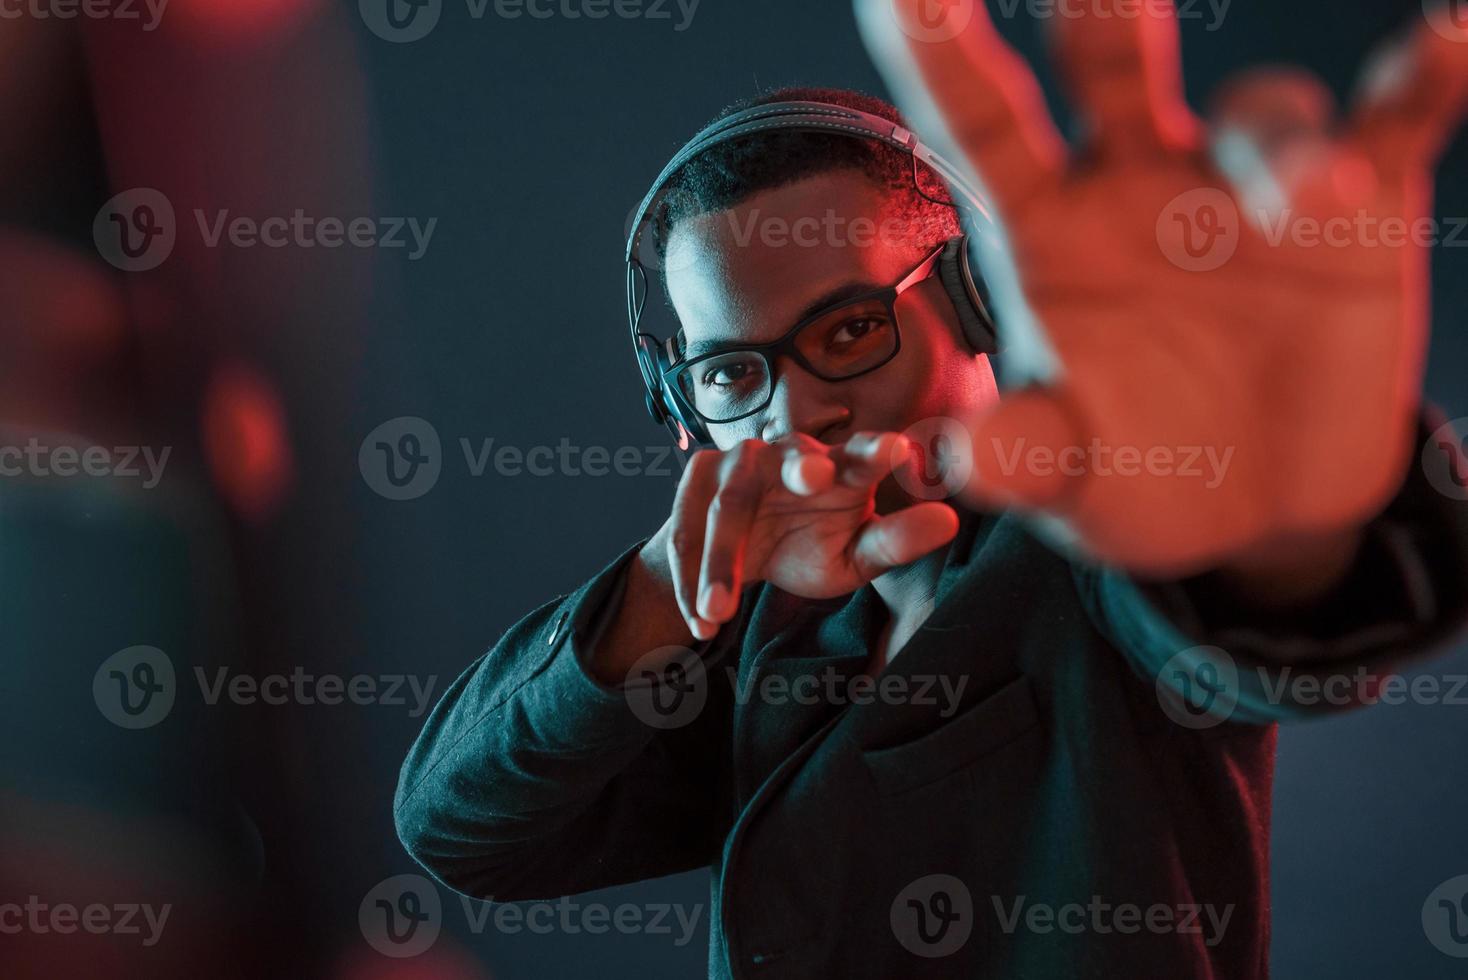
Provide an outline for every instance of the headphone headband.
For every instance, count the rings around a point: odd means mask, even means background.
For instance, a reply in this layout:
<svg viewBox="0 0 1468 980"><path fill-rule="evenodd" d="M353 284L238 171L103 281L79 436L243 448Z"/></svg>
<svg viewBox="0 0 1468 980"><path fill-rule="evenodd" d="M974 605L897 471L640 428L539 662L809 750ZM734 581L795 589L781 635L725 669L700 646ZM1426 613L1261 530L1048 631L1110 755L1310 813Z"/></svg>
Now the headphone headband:
<svg viewBox="0 0 1468 980"><path fill-rule="evenodd" d="M756 133L769 131L820 132L874 140L906 153L933 170L963 198L969 206L986 220L991 219L983 198L952 165L919 141L911 131L892 121L863 111L827 103L813 102L777 102L742 110L711 123L689 140L663 169L640 204L632 223L625 251L625 262L641 266L636 257L644 227L650 224L654 210L674 174L690 161L715 146Z"/></svg>

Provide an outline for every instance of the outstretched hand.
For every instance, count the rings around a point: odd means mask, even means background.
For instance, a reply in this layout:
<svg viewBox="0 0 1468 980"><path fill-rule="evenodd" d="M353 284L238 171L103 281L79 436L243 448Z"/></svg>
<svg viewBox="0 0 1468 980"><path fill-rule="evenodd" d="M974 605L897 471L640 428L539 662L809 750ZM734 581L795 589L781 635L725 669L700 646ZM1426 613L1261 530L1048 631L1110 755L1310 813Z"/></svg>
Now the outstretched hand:
<svg viewBox="0 0 1468 980"><path fill-rule="evenodd" d="M1146 573L1175 574L1219 566L1286 541L1354 532L1382 508L1399 486L1411 455L1426 343L1432 166L1468 100L1468 33L1446 18L1424 25L1369 73L1351 114L1339 121L1325 86L1298 70L1257 73L1225 87L1206 126L1183 101L1177 26L1171 3L1082 0L1054 19L1055 51L1071 100L1088 124L1089 138L1074 153L1061 141L1027 65L998 36L980 1L933 5L930 0L857 0L867 44L899 96L918 81L990 196L1008 238L1019 288L1044 338L1016 338L1028 318L1010 317L1005 344L1039 340L1053 352L1057 370L1038 384L1009 393L995 410L972 423L977 499L1039 512L1087 555ZM968 17L963 30L945 30L942 18Z"/></svg>

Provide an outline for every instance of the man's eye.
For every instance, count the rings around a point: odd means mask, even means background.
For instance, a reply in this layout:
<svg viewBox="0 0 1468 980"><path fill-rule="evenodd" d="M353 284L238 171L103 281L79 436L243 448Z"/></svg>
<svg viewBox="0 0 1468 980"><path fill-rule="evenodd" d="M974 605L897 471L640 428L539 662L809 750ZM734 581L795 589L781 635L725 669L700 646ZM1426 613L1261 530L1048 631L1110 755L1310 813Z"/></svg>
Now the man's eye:
<svg viewBox="0 0 1468 980"><path fill-rule="evenodd" d="M728 364L711 369L704 373L702 382L705 386L724 387L735 384L747 377L749 365L745 364Z"/></svg>
<svg viewBox="0 0 1468 980"><path fill-rule="evenodd" d="M842 344L854 342L881 328L884 324L879 319L867 317L847 321L832 331L828 339L831 343Z"/></svg>

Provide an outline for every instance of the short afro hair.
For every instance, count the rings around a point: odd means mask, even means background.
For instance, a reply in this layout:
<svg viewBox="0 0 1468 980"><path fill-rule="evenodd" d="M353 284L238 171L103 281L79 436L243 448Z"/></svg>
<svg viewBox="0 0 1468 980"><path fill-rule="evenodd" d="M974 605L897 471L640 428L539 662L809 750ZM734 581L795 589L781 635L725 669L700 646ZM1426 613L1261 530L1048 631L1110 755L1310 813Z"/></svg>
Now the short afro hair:
<svg viewBox="0 0 1468 980"><path fill-rule="evenodd" d="M666 193L652 216L652 233L659 258L664 257L673 228L681 220L728 209L760 191L775 189L821 173L842 170L857 170L890 194L895 214L911 232L915 246L930 247L961 233L957 208L946 202L952 199L941 178L925 164L915 163L910 154L876 141L820 132L778 131L752 134L719 145L685 163L667 180ZM743 110L782 101L824 102L868 113L907 127L898 110L887 101L856 91L826 88L785 87L729 105L711 123Z"/></svg>

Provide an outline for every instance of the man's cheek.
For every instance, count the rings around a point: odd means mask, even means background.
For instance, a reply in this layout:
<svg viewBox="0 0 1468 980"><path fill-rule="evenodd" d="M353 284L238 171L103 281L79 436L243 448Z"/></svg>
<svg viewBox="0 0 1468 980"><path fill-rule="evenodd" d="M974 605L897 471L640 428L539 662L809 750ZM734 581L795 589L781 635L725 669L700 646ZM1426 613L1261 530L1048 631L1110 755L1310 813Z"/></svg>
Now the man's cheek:
<svg viewBox="0 0 1468 980"><path fill-rule="evenodd" d="M890 371L884 368L847 383L852 386L848 396L853 422L853 431L900 432L921 417L924 399L921 385L901 371Z"/></svg>

